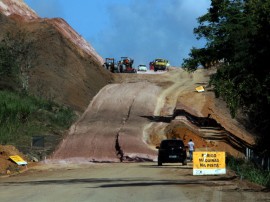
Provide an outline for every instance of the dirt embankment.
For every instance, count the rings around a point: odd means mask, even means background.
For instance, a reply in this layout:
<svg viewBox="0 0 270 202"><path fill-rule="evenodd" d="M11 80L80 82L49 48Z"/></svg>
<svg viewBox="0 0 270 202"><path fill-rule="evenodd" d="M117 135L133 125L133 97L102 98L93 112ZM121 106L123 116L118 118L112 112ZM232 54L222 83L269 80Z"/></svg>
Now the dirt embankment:
<svg viewBox="0 0 270 202"><path fill-rule="evenodd" d="M200 70L191 74L179 69L159 75L119 75L117 79L122 83L108 85L99 92L92 101L83 115L78 122L73 125L69 133L54 154L53 159L100 161L120 161L155 160L157 155L155 147L162 139L175 137L183 139L186 143L190 138L194 140L197 149L204 150L226 151L226 152L236 156L243 156L245 147L252 145L254 141L251 135L235 120L228 118L228 110L224 104L214 98L211 90L207 90L207 83L209 79L209 73L205 70ZM194 90L197 86L204 84L206 91L201 94ZM201 125L206 121L215 125ZM206 116L211 112L211 117Z"/></svg>
<svg viewBox="0 0 270 202"><path fill-rule="evenodd" d="M113 81L113 75L102 67L103 60L93 47L62 19L45 19L41 18L21 0L0 0L0 41L7 38L9 45L14 44L13 48L20 51L20 58L23 58L19 65L24 77L24 86L30 94L70 107L76 111L80 115L84 112L88 105L90 100L97 94L102 87ZM18 82L2 76L0 80L0 90L4 90L8 89L15 90L22 89L22 82ZM5 153L1 153L0 158L7 163L1 163L2 170L9 170L10 164L14 164L8 158Z"/></svg>
<svg viewBox="0 0 270 202"><path fill-rule="evenodd" d="M159 97L155 112L155 115L160 117L161 120L167 117L168 123L161 123L155 120L148 128L146 133L148 134L148 142L154 146L160 142L160 138L182 138L186 144L191 138L195 142L197 150L202 150L225 151L229 154L238 157L244 157L246 147L252 147L255 142L255 138L246 130L244 126L235 119L231 118L229 111L225 103L221 99L216 99L212 90L208 85L210 75L215 71L199 69L194 73L184 72L180 70L173 73L170 79L173 83L170 87L163 91ZM195 88L202 85L206 91L198 93Z"/></svg>
<svg viewBox="0 0 270 202"><path fill-rule="evenodd" d="M101 88L113 80L112 74L102 68L103 60L89 43L84 39L62 19L45 19L41 18L22 1L8 0L0 1L0 40L6 38L9 32L9 39L16 42L17 48L23 50L25 60L23 61L27 66L27 70L24 66L24 75L27 88L30 93L71 107L80 113L84 111L92 98L96 95ZM5 88L16 89L21 87L20 83L14 83L3 80L0 83L0 89Z"/></svg>
<svg viewBox="0 0 270 202"><path fill-rule="evenodd" d="M142 116L152 116L154 109L154 104L161 88L148 82L139 82L137 83L132 83L112 84L105 87L97 94L90 104L87 109L78 122L73 125L68 135L60 145L58 150L54 153L53 158L56 159L63 159L80 158L89 161L119 161L119 159L123 158L127 160L132 158L149 159L155 158L155 152L148 148L148 147L142 140L141 134L143 133L143 128L148 121Z"/></svg>

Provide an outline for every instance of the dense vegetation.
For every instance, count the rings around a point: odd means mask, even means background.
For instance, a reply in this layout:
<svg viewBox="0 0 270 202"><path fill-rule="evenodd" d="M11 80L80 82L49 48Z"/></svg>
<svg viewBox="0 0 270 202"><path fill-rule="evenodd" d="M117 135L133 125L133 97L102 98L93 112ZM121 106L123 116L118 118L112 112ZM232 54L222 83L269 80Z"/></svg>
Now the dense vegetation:
<svg viewBox="0 0 270 202"><path fill-rule="evenodd" d="M259 184L266 187L270 187L270 172L262 169L262 168L256 165L256 163L250 161L246 161L243 159L237 159L231 156L228 156L227 158L226 165L232 170L234 170L237 175L242 179L248 180L257 184Z"/></svg>
<svg viewBox="0 0 270 202"><path fill-rule="evenodd" d="M25 94L21 94L16 92L4 91L0 91L0 144L13 144L18 145L24 142L26 146L31 144L31 137L38 134L43 135L47 133L50 133L65 129L70 126L75 117L73 112L69 109L64 107L59 106L55 103L36 98Z"/></svg>
<svg viewBox="0 0 270 202"><path fill-rule="evenodd" d="M270 73L269 69L270 43L270 1L266 0L212 0L210 8L206 14L198 18L199 26L193 30L199 39L204 38L207 42L204 48L193 48L189 55L190 57L184 60L183 67L190 71L194 71L200 65L206 68L213 66L217 66L217 72L211 77L210 84L214 86L215 93L217 97L222 97L226 102L230 110L232 117L235 117L240 110L244 113L249 121L249 128L255 133L259 135L258 142L258 151L262 156L270 155L270 118L269 114L270 110Z"/></svg>

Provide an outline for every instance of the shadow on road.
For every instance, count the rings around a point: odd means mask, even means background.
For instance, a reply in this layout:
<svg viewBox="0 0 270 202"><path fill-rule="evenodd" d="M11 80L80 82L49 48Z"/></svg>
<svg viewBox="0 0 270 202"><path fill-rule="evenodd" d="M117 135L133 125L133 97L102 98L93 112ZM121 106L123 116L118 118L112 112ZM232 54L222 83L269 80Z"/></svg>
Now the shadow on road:
<svg viewBox="0 0 270 202"><path fill-rule="evenodd" d="M2 186L14 186L37 185L59 185L82 184L93 184L93 187L87 187L90 188L100 188L123 187L134 187L138 186L139 187L146 186L177 185L206 185L211 186L215 185L214 181L221 181L226 180L226 181L235 179L235 177L219 177L219 178L208 180L159 180L147 178L111 178L113 179L107 178L98 178L76 179L54 180L29 181L19 182L7 182L2 184ZM102 185L97 185L97 184L101 184Z"/></svg>
<svg viewBox="0 0 270 202"><path fill-rule="evenodd" d="M146 164L148 165L139 165L140 167L147 168L157 168L161 169L168 168L172 168L185 169L189 169L189 170L193 169L192 166L183 166L179 164L175 164L175 165L170 164L159 166L156 164L151 164L153 165Z"/></svg>
<svg viewBox="0 0 270 202"><path fill-rule="evenodd" d="M23 186L28 185L35 186L42 185L40 186L49 185L67 185L67 186L76 184L80 184L93 185L86 188L102 188L125 187L135 187L152 186L175 185L199 185L214 186L218 183L220 185L224 184L224 185L228 184L228 181L232 181L238 177L236 176L225 177L223 176L217 176L214 178L200 180L196 179L182 180L181 179L175 180L160 179L146 178L97 178L75 179L49 180L26 181L6 182L1 184L1 186L5 186L9 187L16 186ZM152 169L155 165L149 165ZM142 165L143 167L147 167L147 165ZM219 183L223 181L227 183ZM173 166L167 166L171 168Z"/></svg>

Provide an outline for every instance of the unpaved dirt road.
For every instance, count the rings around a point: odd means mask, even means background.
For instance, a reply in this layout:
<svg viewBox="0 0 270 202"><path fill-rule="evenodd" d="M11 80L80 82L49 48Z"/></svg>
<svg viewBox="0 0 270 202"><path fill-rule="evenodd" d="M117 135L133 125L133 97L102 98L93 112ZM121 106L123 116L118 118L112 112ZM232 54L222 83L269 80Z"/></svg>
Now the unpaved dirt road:
<svg viewBox="0 0 270 202"><path fill-rule="evenodd" d="M76 164L50 164L37 167L33 170L29 170L21 175L7 178L0 178L0 202L19 202L23 201L32 202L120 202L154 202L158 201L171 202L182 201L186 202L193 201L203 202L208 201L218 202L237 201L241 202L266 201L270 201L270 193L251 190L247 187L243 187L233 174L222 175L218 176L193 176L191 164L187 166L181 166L178 164L166 164L159 168L155 162L142 163L101 163L95 164L91 163L78 165Z"/></svg>

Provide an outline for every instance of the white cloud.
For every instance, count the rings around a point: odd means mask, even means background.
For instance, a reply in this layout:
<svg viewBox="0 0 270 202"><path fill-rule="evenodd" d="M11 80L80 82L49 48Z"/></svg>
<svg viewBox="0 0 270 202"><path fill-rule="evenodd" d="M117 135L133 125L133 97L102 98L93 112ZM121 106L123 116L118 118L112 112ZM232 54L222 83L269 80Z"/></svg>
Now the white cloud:
<svg viewBox="0 0 270 202"><path fill-rule="evenodd" d="M134 58L136 64L147 64L157 57L163 57L169 60L172 65L180 66L182 62L183 58L187 58L190 50L193 46L197 47L201 47L204 41L197 41L192 29L198 26L196 18L206 13L211 1L209 0L93 0L89 1L81 0L74 1L60 0L24 0L42 17L56 17L60 16L66 20L76 31L84 36L103 58L108 57L114 57L119 60L121 56L128 56Z"/></svg>
<svg viewBox="0 0 270 202"><path fill-rule="evenodd" d="M105 29L98 37L98 44L95 44L96 50L104 57L114 57L119 58L122 56L129 56L134 58L136 64L148 64L149 62L157 57L161 57L169 59L172 65L180 66L182 62L182 59L188 57L189 50L196 45L200 46L203 44L196 40L192 30L198 25L196 18L206 13L207 9L210 5L210 1L206 0L165 0L131 0L131 3L126 5L118 4L111 5L108 9L111 22L109 29Z"/></svg>

